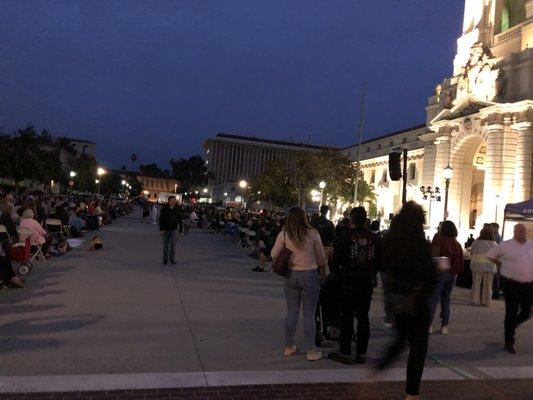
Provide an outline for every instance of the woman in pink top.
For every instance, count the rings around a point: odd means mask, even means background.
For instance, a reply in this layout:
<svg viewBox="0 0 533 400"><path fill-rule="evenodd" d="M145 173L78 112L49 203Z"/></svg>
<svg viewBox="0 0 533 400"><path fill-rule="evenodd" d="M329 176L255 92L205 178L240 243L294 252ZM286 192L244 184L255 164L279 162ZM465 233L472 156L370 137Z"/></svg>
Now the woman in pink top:
<svg viewBox="0 0 533 400"><path fill-rule="evenodd" d="M47 232L34 218L34 213L32 209L25 209L22 215L22 218L20 224L20 228L29 228L32 232L30 240L32 246L39 244L40 245L45 245L46 243ZM44 249L43 247L43 253L46 253Z"/></svg>
<svg viewBox="0 0 533 400"><path fill-rule="evenodd" d="M319 360L323 355L314 349L316 329L315 314L318 303L320 288L320 277L325 275L326 259L319 233L309 224L304 210L296 206L290 210L285 226L278 236L271 252L272 258L277 258L284 247L292 252L289 261L289 275L285 281L284 287L287 305L287 314L285 324L286 347L284 351L284 356L291 356L297 351L294 340L299 313L301 307L304 319L305 347L307 353L307 360L312 361Z"/></svg>

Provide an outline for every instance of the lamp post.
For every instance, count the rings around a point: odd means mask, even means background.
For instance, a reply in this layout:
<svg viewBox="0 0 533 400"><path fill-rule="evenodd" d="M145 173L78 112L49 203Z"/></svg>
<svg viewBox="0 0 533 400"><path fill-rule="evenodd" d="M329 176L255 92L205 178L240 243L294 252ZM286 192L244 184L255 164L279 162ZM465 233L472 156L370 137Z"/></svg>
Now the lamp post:
<svg viewBox="0 0 533 400"><path fill-rule="evenodd" d="M440 202L441 200L441 195L440 188L438 187L433 188L430 186L424 187L426 186L421 186L420 189L423 195L423 199L425 200L429 200L428 221L428 225L431 225L431 210L432 202L435 201Z"/></svg>
<svg viewBox="0 0 533 400"><path fill-rule="evenodd" d="M448 204L449 188L450 182L453 176L453 171L452 166L448 165L444 168L443 175L445 179L445 192L444 207L444 211L443 220L446 220L448 216Z"/></svg>
<svg viewBox="0 0 533 400"><path fill-rule="evenodd" d="M95 181L95 182L97 185L97 194L101 193L100 192L100 181L102 176L107 172L104 168L100 167L98 167L97 170L97 177L98 177Z"/></svg>
<svg viewBox="0 0 533 400"><path fill-rule="evenodd" d="M323 196L324 188L326 187L326 183L324 181L320 181L322 182L319 182L320 194L320 207L322 207L323 203Z"/></svg>
<svg viewBox="0 0 533 400"><path fill-rule="evenodd" d="M69 193L71 193L73 188L74 182L73 178L76 176L76 172L74 171L70 171L69 176L70 177L69 184Z"/></svg>
<svg viewBox="0 0 533 400"><path fill-rule="evenodd" d="M248 187L248 182L244 179L239 182L239 186L241 189L242 193L241 198L241 202L244 203L244 192L247 187Z"/></svg>

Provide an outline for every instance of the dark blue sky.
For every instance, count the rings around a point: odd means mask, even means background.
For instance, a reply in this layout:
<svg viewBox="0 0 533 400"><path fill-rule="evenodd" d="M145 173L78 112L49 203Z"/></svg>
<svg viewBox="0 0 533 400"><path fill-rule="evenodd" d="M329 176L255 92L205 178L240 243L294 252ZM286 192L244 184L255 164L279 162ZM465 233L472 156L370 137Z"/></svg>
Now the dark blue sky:
<svg viewBox="0 0 533 400"><path fill-rule="evenodd" d="M166 167L167 159L199 153L204 139L221 131L270 138L307 141L310 134L313 143L344 146L354 143L359 116L360 93L363 80L368 81L365 139L425 122L425 103L439 81L451 74L453 57L461 26L464 0L184 0L164 1L130 0L52 1L0 0L0 128L5 132L32 123L55 134L87 139L97 142L99 160L114 168L127 163L132 152L139 155L139 163L157 162Z"/></svg>

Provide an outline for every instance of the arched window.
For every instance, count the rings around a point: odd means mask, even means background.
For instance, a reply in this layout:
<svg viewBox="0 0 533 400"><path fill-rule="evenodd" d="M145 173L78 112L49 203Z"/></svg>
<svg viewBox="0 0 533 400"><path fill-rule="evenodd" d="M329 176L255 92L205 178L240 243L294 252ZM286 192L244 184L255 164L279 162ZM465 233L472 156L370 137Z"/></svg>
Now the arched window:
<svg viewBox="0 0 533 400"><path fill-rule="evenodd" d="M496 23L497 27L496 34L504 32L525 21L526 17L525 0L503 0L501 3L501 9L499 14L499 18L497 18Z"/></svg>

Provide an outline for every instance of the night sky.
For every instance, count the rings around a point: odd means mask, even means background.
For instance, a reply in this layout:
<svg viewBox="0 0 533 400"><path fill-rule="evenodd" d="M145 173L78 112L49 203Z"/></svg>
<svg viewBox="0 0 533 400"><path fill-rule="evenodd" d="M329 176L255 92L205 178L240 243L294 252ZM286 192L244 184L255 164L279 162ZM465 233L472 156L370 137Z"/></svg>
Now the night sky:
<svg viewBox="0 0 533 400"><path fill-rule="evenodd" d="M96 142L98 159L109 167L130 166L129 157L133 152L139 155L138 163L156 162L165 167L169 158L199 154L203 140L220 132L301 141L340 146L353 144L357 130L362 82L368 80L365 140L425 122L425 105L436 84L451 74L457 39L460 33L464 0L202 0L52 1L0 0L0 130L8 132L31 123L56 135L87 139Z"/></svg>

